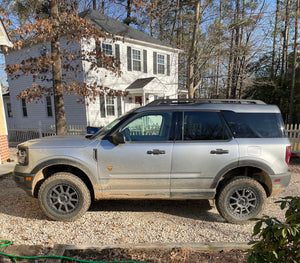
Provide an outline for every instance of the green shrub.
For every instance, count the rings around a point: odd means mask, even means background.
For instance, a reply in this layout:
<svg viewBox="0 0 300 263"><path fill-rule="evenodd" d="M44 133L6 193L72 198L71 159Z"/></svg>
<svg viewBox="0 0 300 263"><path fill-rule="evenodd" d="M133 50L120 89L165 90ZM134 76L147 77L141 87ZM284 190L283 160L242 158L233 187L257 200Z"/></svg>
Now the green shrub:
<svg viewBox="0 0 300 263"><path fill-rule="evenodd" d="M286 197L281 200L276 202L281 204L280 206L282 210L287 208L285 215L285 222L280 222L277 218L273 217L264 216L260 219L255 218L256 223L253 230L253 237L257 237L259 240L248 242L253 247L247 251L248 255L247 263L255 263L253 262L262 263L266 262L270 263L275 262L282 262L287 263L291 262L296 263L300 262L300 197Z"/></svg>

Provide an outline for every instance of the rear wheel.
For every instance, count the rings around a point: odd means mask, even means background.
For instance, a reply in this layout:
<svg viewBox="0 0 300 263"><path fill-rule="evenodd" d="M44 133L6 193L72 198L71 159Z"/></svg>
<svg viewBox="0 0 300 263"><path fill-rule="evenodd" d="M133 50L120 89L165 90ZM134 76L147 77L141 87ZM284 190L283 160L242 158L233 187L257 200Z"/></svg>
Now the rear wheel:
<svg viewBox="0 0 300 263"><path fill-rule="evenodd" d="M44 213L50 218L55 220L64 221L73 221L77 219L83 215L88 209L90 205L91 201L90 193L87 187L83 181L76 176L70 173L65 172L61 172L55 174L43 182L39 190L38 197L40 206Z"/></svg>
<svg viewBox="0 0 300 263"><path fill-rule="evenodd" d="M259 216L263 210L266 197L266 193L264 189L259 182L251 178L247 177L238 177L231 180L226 184L222 186L216 198L216 206L219 212L228 222L241 224L246 222L250 219Z"/></svg>

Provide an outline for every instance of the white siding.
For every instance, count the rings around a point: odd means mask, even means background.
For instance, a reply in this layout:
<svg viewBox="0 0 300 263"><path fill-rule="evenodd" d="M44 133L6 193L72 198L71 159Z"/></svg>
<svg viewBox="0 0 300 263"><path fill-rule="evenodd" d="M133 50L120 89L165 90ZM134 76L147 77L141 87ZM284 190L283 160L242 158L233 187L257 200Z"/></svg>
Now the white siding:
<svg viewBox="0 0 300 263"><path fill-rule="evenodd" d="M38 102L39 101L27 104L27 111L28 115L27 117L23 117L21 100L17 100L17 96L20 92L28 87L32 87L32 75L23 75L18 78L13 79L9 78L8 79L10 94L10 99L12 106L13 118L10 118L8 124L9 128L15 127L18 128L32 128L37 127L40 125L44 126L55 125L53 98L52 99L52 105L53 117L47 117L47 110L45 100L43 97L44 103ZM79 124L86 125L86 119L85 106L76 102L76 96L68 96L64 96L66 117L67 124L72 124L70 125ZM11 53L6 56L6 64L13 65L18 63L30 57L37 57L44 45L36 45L36 46ZM66 41L62 41L61 45L61 49L70 48ZM45 82L37 81L37 84L51 87L52 83L45 84ZM83 74L79 74L78 78L83 80ZM45 45L49 51L50 49L50 45Z"/></svg>
<svg viewBox="0 0 300 263"><path fill-rule="evenodd" d="M84 62L83 67L87 73L84 80L88 83L96 82L101 85L117 90L125 91L128 86L133 83L136 79L152 77L158 78L164 88L157 93L161 97L177 98L178 80L178 52L174 51L170 48L162 48L132 43L121 41L112 42L111 40L103 40L104 43L111 43L113 46L113 50L115 50L115 44L119 44L120 48L121 76L119 77L115 74L103 68L99 68L93 71L88 71L89 66L89 62ZM106 117L105 119L100 117L100 100L98 99L87 107L87 121L89 126L104 126L112 121L117 117ZM127 71L127 48L129 45L133 49L141 50L141 63L142 67L141 71ZM153 74L153 52L157 52L159 54L165 55L165 74ZM137 106L134 101L134 96L139 94L132 94L122 99L123 103L122 107L123 113ZM83 41L83 49L89 51L95 48L95 41L89 41L89 43ZM147 73L144 73L143 68L143 50L147 50ZM167 55L170 55L170 76L167 75ZM149 101L153 101L154 97L153 93L148 95ZM129 97L132 97L132 103L129 103Z"/></svg>

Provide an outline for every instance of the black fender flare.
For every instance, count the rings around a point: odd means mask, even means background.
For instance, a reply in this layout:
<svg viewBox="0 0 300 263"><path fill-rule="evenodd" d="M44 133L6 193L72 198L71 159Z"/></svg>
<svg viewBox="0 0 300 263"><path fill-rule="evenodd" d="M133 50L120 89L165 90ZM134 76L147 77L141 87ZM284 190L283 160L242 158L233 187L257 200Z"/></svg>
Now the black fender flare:
<svg viewBox="0 0 300 263"><path fill-rule="evenodd" d="M237 168L251 167L260 169L265 172L269 175L275 174L272 168L264 163L256 160L242 160L235 162L234 162L227 165L220 170L215 177L214 181L213 182L212 188L216 189L219 183L222 179L224 175L228 173L230 171Z"/></svg>
<svg viewBox="0 0 300 263"><path fill-rule="evenodd" d="M93 185L97 184L96 179L97 178L92 178L91 175L92 173L89 168L83 165L77 161L76 160L60 158L58 159L52 159L42 162L35 167L31 172L32 175L35 175L40 171L48 167L55 165L65 165L72 166L80 170L84 173L85 173L88 178L92 184Z"/></svg>

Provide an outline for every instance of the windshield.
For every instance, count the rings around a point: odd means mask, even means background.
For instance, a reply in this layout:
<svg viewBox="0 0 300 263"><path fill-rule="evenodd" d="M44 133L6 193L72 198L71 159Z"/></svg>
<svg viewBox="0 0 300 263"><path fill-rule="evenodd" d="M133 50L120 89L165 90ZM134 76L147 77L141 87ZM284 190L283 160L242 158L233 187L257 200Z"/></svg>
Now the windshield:
<svg viewBox="0 0 300 263"><path fill-rule="evenodd" d="M90 139L94 139L93 138L101 136L102 137L107 134L117 125L125 119L127 118L127 116L133 111L129 111L131 112L128 112L120 117L116 119L106 126L101 129L96 133L92 136L91 135Z"/></svg>

